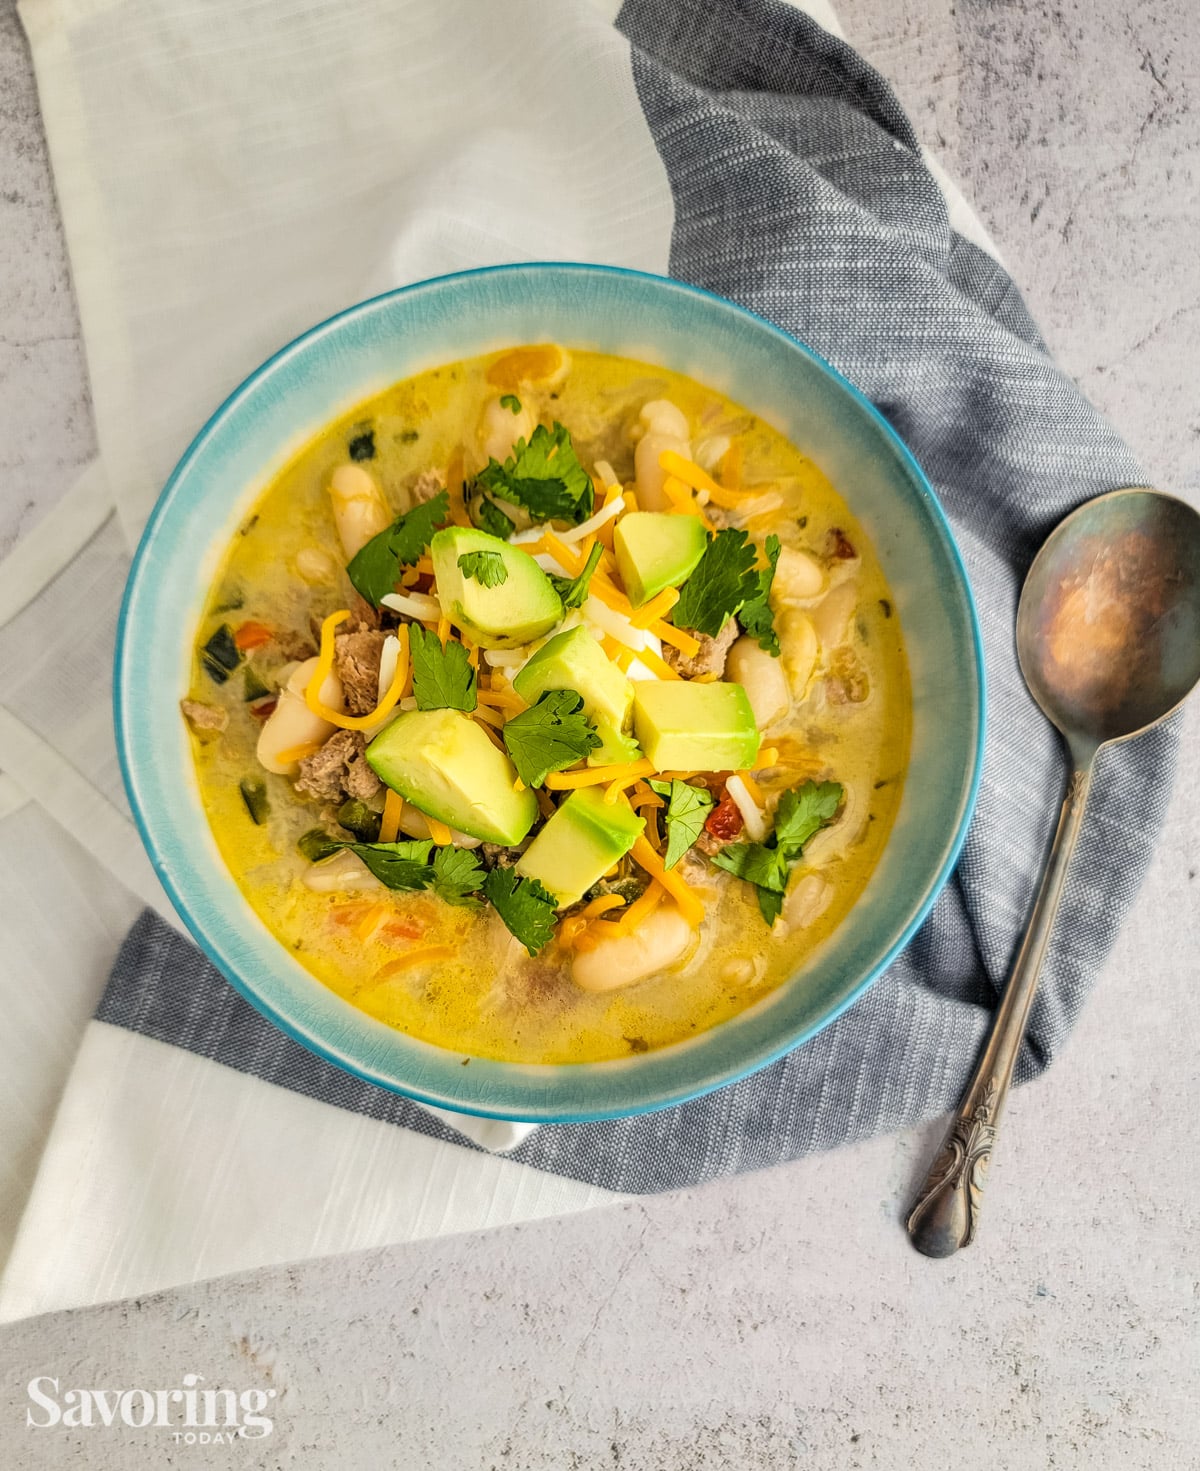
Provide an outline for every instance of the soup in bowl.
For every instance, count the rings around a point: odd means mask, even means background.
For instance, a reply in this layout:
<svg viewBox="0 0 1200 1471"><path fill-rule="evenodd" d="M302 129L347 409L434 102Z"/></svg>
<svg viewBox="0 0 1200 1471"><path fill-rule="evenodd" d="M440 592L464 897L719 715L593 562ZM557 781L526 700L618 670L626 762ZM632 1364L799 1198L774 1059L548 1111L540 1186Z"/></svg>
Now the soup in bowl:
<svg viewBox="0 0 1200 1471"><path fill-rule="evenodd" d="M977 775L982 689L971 600L946 526L915 466L880 418L824 364L747 313L673 283L598 268L516 267L429 283L357 308L301 339L239 390L189 451L155 513L131 580L119 654L118 723L131 798L159 871L205 949L253 1001L303 1041L362 1075L444 1106L525 1118L596 1117L667 1105L766 1063L847 1005L910 934L948 872L966 823ZM187 540L201 502L215 512L202 568ZM173 652L171 708L147 669Z"/></svg>

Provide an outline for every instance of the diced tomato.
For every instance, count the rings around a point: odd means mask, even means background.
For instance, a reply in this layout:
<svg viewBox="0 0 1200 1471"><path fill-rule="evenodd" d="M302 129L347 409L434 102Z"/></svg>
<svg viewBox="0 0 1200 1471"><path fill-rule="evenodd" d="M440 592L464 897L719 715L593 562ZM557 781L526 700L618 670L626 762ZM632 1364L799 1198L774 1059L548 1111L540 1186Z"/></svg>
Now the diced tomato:
<svg viewBox="0 0 1200 1471"><path fill-rule="evenodd" d="M743 826L743 819L739 808L731 797L725 796L714 808L705 822L705 829L714 837L722 841L729 841L741 833Z"/></svg>
<svg viewBox="0 0 1200 1471"><path fill-rule="evenodd" d="M237 648L243 651L259 648L272 641L274 637L273 631L264 624L252 620L242 623L234 633L234 641Z"/></svg>
<svg viewBox="0 0 1200 1471"><path fill-rule="evenodd" d="M251 715L257 720L264 721L273 713L277 706L279 700L273 696L255 702L248 707Z"/></svg>

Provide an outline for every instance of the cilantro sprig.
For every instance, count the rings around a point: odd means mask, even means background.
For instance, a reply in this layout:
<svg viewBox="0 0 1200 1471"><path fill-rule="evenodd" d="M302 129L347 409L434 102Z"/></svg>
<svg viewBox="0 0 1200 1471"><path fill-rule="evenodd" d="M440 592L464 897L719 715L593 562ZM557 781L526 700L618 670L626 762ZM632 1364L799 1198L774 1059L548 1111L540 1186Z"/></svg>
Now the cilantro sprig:
<svg viewBox="0 0 1200 1471"><path fill-rule="evenodd" d="M456 563L466 578L474 580L488 588L502 585L508 580L508 572L501 554L495 551L481 550L460 555Z"/></svg>
<svg viewBox="0 0 1200 1471"><path fill-rule="evenodd" d="M565 610L581 607L587 598L590 581L603 554L604 548L598 541L590 551L586 563L577 577L570 579L552 576L551 580L559 594Z"/></svg>
<svg viewBox="0 0 1200 1471"><path fill-rule="evenodd" d="M739 529L721 529L709 540L702 558L681 589L680 596L671 613L672 622L678 627L693 630L714 637L718 635L728 618L739 611L747 601L757 598L760 590L759 576L755 569L756 551L746 532Z"/></svg>
<svg viewBox="0 0 1200 1471"><path fill-rule="evenodd" d="M390 889L404 891L430 890L448 903L468 907L479 907L480 901L477 896L483 885L485 872L477 856L471 851L450 846L436 848L430 840L413 840L388 843L359 843L339 845L350 848L377 878Z"/></svg>
<svg viewBox="0 0 1200 1471"><path fill-rule="evenodd" d="M737 612L738 619L746 633L758 641L760 648L777 658L781 655L780 643L774 624L773 614L769 602L769 595L780 553L780 539L775 535L768 535L764 549L768 560L767 568L756 570L757 589L753 597L748 598Z"/></svg>
<svg viewBox="0 0 1200 1471"><path fill-rule="evenodd" d="M429 545L434 531L449 519L449 494L443 490L424 503L403 514L390 526L372 538L356 553L347 566L347 573L353 586L373 606L378 607L383 596L393 592L402 567L416 563Z"/></svg>
<svg viewBox="0 0 1200 1471"><path fill-rule="evenodd" d="M651 779L649 784L653 791L667 800L665 819L667 835L667 846L663 861L666 868L672 868L697 839L713 806L713 798L707 790L693 786L682 780L663 781Z"/></svg>
<svg viewBox="0 0 1200 1471"><path fill-rule="evenodd" d="M449 708L470 712L477 708L477 676L470 664L466 649L456 639L448 639L444 649L436 633L424 629L420 624L412 623L409 628L410 646L413 674L413 693L419 710Z"/></svg>
<svg viewBox="0 0 1200 1471"><path fill-rule="evenodd" d="M714 864L754 885L763 918L771 927L779 916L792 865L800 859L805 845L815 833L832 821L843 799L844 789L840 783L808 781L782 795L776 810L775 829L765 843L740 843L727 846L712 857Z"/></svg>
<svg viewBox="0 0 1200 1471"><path fill-rule="evenodd" d="M594 502L593 482L577 458L568 429L556 421L550 430L538 424L528 440L520 439L502 465L492 457L475 479L473 489L480 497L475 513L479 525L497 535L511 534L512 520L494 504L497 499L525 510L534 521L562 520L576 525L591 514ZM501 517L509 523L509 533L494 530L488 523Z"/></svg>
<svg viewBox="0 0 1200 1471"><path fill-rule="evenodd" d="M591 723L582 715L583 699L577 692L570 690L552 690L544 693L536 704L507 720L500 733L523 783L528 787L540 786L550 772L561 770L576 763L602 743Z"/></svg>
<svg viewBox="0 0 1200 1471"><path fill-rule="evenodd" d="M556 909L555 897L537 880L532 878L519 878L512 868L495 867L489 872L483 884L484 897L494 906L507 928L524 945L530 956L536 956L553 937Z"/></svg>

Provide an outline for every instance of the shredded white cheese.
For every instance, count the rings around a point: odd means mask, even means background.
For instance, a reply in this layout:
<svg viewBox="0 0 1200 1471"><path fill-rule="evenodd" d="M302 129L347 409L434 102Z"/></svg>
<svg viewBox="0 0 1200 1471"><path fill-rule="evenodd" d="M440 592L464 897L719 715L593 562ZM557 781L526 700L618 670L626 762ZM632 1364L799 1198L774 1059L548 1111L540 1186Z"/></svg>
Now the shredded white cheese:
<svg viewBox="0 0 1200 1471"><path fill-rule="evenodd" d="M380 601L382 605L407 616L423 621L439 620L442 615L442 608L438 598L422 593L410 593L406 594L390 593L383 596Z"/></svg>

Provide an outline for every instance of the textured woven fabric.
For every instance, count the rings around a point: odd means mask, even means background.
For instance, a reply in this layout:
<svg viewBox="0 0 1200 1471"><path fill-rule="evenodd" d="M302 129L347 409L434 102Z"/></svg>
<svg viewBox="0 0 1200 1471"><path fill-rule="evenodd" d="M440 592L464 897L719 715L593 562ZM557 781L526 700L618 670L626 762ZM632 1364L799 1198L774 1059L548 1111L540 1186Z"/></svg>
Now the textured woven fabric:
<svg viewBox="0 0 1200 1471"><path fill-rule="evenodd" d="M1066 766L1056 738L1027 695L1017 669L1011 635L1022 574L1042 537L1063 514L1086 497L1141 478L1128 450L1050 358L1011 281L995 262L951 230L943 197L922 162L913 132L886 83L850 49L788 6L770 0L628 0L617 21L632 43L635 84L675 200L670 272L751 307L824 354L880 407L926 469L953 523L980 604L990 704L983 787L960 867L914 942L858 1004L803 1048L749 1079L677 1109L628 1121L541 1128L513 1154L520 1161L622 1191L660 1190L765 1165L911 1123L951 1106L966 1081L1023 926L1061 794ZM1019 1080L1033 1076L1059 1052L1141 880L1169 793L1175 736L1167 727L1102 759L1019 1069ZM192 948L147 914L128 939L103 1002L100 1019L141 1031L326 1101L431 1134L455 1137L415 1106L341 1074L284 1037L240 1000Z"/></svg>

